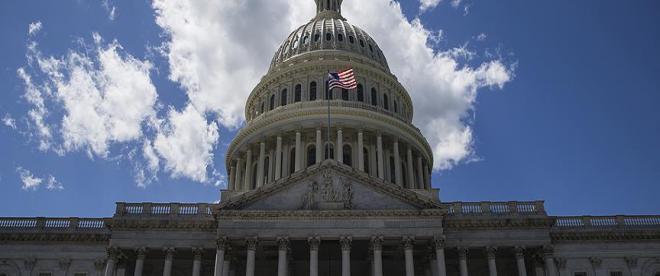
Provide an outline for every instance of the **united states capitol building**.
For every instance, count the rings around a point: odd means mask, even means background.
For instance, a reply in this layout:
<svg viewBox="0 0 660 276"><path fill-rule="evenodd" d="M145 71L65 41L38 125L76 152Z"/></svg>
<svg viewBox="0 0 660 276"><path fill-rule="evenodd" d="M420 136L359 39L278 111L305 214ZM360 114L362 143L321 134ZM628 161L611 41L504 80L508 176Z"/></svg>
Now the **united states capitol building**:
<svg viewBox="0 0 660 276"><path fill-rule="evenodd" d="M660 216L557 217L547 214L543 202L443 202L431 181L433 153L426 139L412 123L413 104L408 93L391 72L381 48L366 32L348 22L341 14L342 0L316 0L317 14L311 21L292 32L276 52L268 71L251 93L245 105L246 125L235 137L227 151L226 160L229 183L218 204L198 203L117 203L114 215L104 218L0 218L0 276L126 276L130 275L299 276L498 276L660 276ZM326 93L327 72L353 67L358 84L354 91L338 89ZM328 124L328 109L333 116Z"/></svg>

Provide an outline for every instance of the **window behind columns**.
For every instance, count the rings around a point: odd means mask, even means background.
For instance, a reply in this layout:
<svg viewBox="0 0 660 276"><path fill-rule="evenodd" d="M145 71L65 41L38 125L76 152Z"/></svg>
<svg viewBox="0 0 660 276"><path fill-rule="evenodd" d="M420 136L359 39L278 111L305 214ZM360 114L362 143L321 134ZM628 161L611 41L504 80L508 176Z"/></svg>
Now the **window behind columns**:
<svg viewBox="0 0 660 276"><path fill-rule="evenodd" d="M299 102L301 101L302 93L302 88L300 84L299 84L295 86L294 98L294 102Z"/></svg>
<svg viewBox="0 0 660 276"><path fill-rule="evenodd" d="M334 159L334 148L332 144L327 144L326 142L325 149L325 160L332 159Z"/></svg>
<svg viewBox="0 0 660 276"><path fill-rule="evenodd" d="M281 104L279 105L284 106L288 105L287 104L287 99L288 93L287 89L283 89L281 93Z"/></svg>
<svg viewBox="0 0 660 276"><path fill-rule="evenodd" d="M268 157L266 157L263 166L265 167L263 168L264 174L264 179L263 183L266 184L268 184L269 176L268 178L269 173L270 163L270 158Z"/></svg>
<svg viewBox="0 0 660 276"><path fill-rule="evenodd" d="M376 89L374 88L372 88L371 91L371 103L373 106L377 106L378 104L377 99L378 99L377 95L378 93Z"/></svg>
<svg viewBox="0 0 660 276"><path fill-rule="evenodd" d="M315 101L317 98L317 83L313 81L313 82L310 83L309 98L310 101Z"/></svg>
<svg viewBox="0 0 660 276"><path fill-rule="evenodd" d="M292 147L290 151L289 160L289 168L290 174L293 174L295 171L295 164L296 158L295 151L295 147Z"/></svg>
<svg viewBox="0 0 660 276"><path fill-rule="evenodd" d="M390 182L395 183L396 181L395 170L395 166L394 157L390 157L389 161L390 167Z"/></svg>
<svg viewBox="0 0 660 276"><path fill-rule="evenodd" d="M349 100L349 96L348 91L347 89L342 89L342 95L341 93L342 100L347 101Z"/></svg>
<svg viewBox="0 0 660 276"><path fill-rule="evenodd" d="M408 187L409 189L409 184L407 180L408 180L407 173L408 169L407 167L407 163L402 160L404 160L402 157L401 165L401 169L402 181L403 187Z"/></svg>
<svg viewBox="0 0 660 276"><path fill-rule="evenodd" d="M352 166L352 149L350 145L344 145L342 149L343 156L343 162L345 165Z"/></svg>
<svg viewBox="0 0 660 276"><path fill-rule="evenodd" d="M362 102L364 102L364 89L362 85L363 84L358 84L357 87L357 101Z"/></svg>
<svg viewBox="0 0 660 276"><path fill-rule="evenodd" d="M363 148L363 162L364 170L368 175L370 172L369 154L369 153L367 147Z"/></svg>
<svg viewBox="0 0 660 276"><path fill-rule="evenodd" d="M275 95L273 95L275 94L271 95L269 105L269 110L273 110L275 106Z"/></svg>
<svg viewBox="0 0 660 276"><path fill-rule="evenodd" d="M315 145L310 145L307 150L307 167L311 166L315 164L316 164L316 150Z"/></svg>
<svg viewBox="0 0 660 276"><path fill-rule="evenodd" d="M389 100L387 94L384 94L383 97L383 106L385 110L389 110Z"/></svg>
<svg viewBox="0 0 660 276"><path fill-rule="evenodd" d="M251 167L253 167L252 170L251 189L256 189L256 185L258 176L257 174L258 162L254 162L255 164Z"/></svg>

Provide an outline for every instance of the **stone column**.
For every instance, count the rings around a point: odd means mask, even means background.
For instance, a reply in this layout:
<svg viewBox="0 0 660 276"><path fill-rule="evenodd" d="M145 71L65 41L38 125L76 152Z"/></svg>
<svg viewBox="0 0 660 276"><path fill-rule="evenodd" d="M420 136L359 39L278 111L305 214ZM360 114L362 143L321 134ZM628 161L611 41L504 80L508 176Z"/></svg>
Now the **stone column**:
<svg viewBox="0 0 660 276"><path fill-rule="evenodd" d="M107 260L105 270L105 276L114 276L115 272L115 267L120 253L118 248L108 248L107 251Z"/></svg>
<svg viewBox="0 0 660 276"><path fill-rule="evenodd" d="M467 259L468 249L466 248L460 248L458 249L459 257L459 264L460 276L468 276L468 272Z"/></svg>
<svg viewBox="0 0 660 276"><path fill-rule="evenodd" d="M242 191L243 189L243 178L241 177L242 173L243 168L244 170L244 165L242 160L239 156L237 159L236 157L236 172L235 181L234 185L235 191Z"/></svg>
<svg viewBox="0 0 660 276"><path fill-rule="evenodd" d="M310 247L310 259L309 276L318 276L318 252L320 244L321 241L319 237L311 237L307 239Z"/></svg>
<svg viewBox="0 0 660 276"><path fill-rule="evenodd" d="M413 161L412 150L410 145L408 145L407 148L407 176L408 188L413 189L415 189L415 178L413 166Z"/></svg>
<svg viewBox="0 0 660 276"><path fill-rule="evenodd" d="M174 248L165 248L164 250L166 254L163 269L163 276L171 276L172 267L175 250Z"/></svg>
<svg viewBox="0 0 660 276"><path fill-rule="evenodd" d="M319 164L324 160L323 155L324 150L322 140L322 132L320 128L316 130L316 164Z"/></svg>
<svg viewBox="0 0 660 276"><path fill-rule="evenodd" d="M294 172L297 172L301 170L302 160L302 151L301 132L297 130L295 140L296 138L295 145L295 162L294 160L295 165Z"/></svg>
<svg viewBox="0 0 660 276"><path fill-rule="evenodd" d="M222 268L222 272L221 276L228 276L230 275L231 263L230 259L228 257L226 260L225 258Z"/></svg>
<svg viewBox="0 0 660 276"><path fill-rule="evenodd" d="M603 270L602 265L602 259L597 257L590 257L589 259L592 265L594 272L595 276L607 276L606 273L607 272Z"/></svg>
<svg viewBox="0 0 660 276"><path fill-rule="evenodd" d="M382 135L378 132L377 139L377 174L378 178L383 179L384 179L384 169L383 154Z"/></svg>
<svg viewBox="0 0 660 276"><path fill-rule="evenodd" d="M358 134L358 147L357 155L358 157L358 169L363 172L365 171L364 162L364 146L363 131L359 129Z"/></svg>
<svg viewBox="0 0 660 276"><path fill-rule="evenodd" d="M335 152L336 152L335 156L338 163L342 163L344 162L343 157L343 130L340 128L338 128L337 131L337 139L335 149L336 149Z"/></svg>
<svg viewBox="0 0 660 276"><path fill-rule="evenodd" d="M200 276L201 267L201 263L203 250L202 248L194 248L192 249L194 258L193 261L193 265L192 276Z"/></svg>
<svg viewBox="0 0 660 276"><path fill-rule="evenodd" d="M417 158L417 179L416 183L417 185L417 189L425 189L424 179L422 163L422 158L423 157L419 156Z"/></svg>
<svg viewBox="0 0 660 276"><path fill-rule="evenodd" d="M431 185L431 180L429 176L429 170L428 165L425 164L423 168L424 178L424 188L428 190L429 190L432 188Z"/></svg>
<svg viewBox="0 0 660 276"><path fill-rule="evenodd" d="M235 185L236 181L236 166L234 165L233 164L230 168L229 177L229 181L228 190L230 190L235 191L236 189Z"/></svg>
<svg viewBox="0 0 660 276"><path fill-rule="evenodd" d="M524 252L524 248L522 247L515 247L515 252L516 260L518 271L518 275L521 276L527 276L527 272L525 263Z"/></svg>
<svg viewBox="0 0 660 276"><path fill-rule="evenodd" d="M258 242L258 238L254 237L255 238L250 238L246 239L247 254L246 267L246 276L254 276L255 274L255 260L256 250Z"/></svg>
<svg viewBox="0 0 660 276"><path fill-rule="evenodd" d="M260 142L260 149L258 162L257 169L257 180L256 182L257 188L262 186L264 183L264 169L265 157L266 151L265 153L266 148L266 144L264 141Z"/></svg>
<svg viewBox="0 0 660 276"><path fill-rule="evenodd" d="M382 236L375 236L371 238L371 243L373 254L373 260L374 264L373 267L374 271L373 275L376 276L383 276L382 263L382 246L383 240L384 240Z"/></svg>
<svg viewBox="0 0 660 276"><path fill-rule="evenodd" d="M228 244L228 239L224 237L217 239L216 244L217 246L215 252L215 266L213 274L215 276L220 276L222 273L223 266L225 261L225 252L227 248Z"/></svg>
<svg viewBox="0 0 660 276"><path fill-rule="evenodd" d="M278 247L279 247L278 254L278 276L287 276L287 254L289 247L289 242L288 238L284 237L281 237L277 239Z"/></svg>
<svg viewBox="0 0 660 276"><path fill-rule="evenodd" d="M554 261L553 252L553 248L550 246L546 246L543 248L544 256L545 269L546 271L546 276L558 276L556 266Z"/></svg>
<svg viewBox="0 0 660 276"><path fill-rule="evenodd" d="M414 243L414 238L412 237L404 237L402 241L403 246L404 250L405 262L405 266L406 276L414 276L415 272L414 267L413 255Z"/></svg>
<svg viewBox="0 0 660 276"><path fill-rule="evenodd" d="M136 250L137 255L134 272L134 276L142 276L144 266L144 262L146 257L146 248L142 247Z"/></svg>
<svg viewBox="0 0 660 276"><path fill-rule="evenodd" d="M433 240L436 256L435 264L436 262L438 276L447 276L446 269L445 250L444 252L445 245L445 241L444 237L437 237Z"/></svg>
<svg viewBox="0 0 660 276"><path fill-rule="evenodd" d="M246 164L244 186L244 191L248 191L251 189L252 177L252 150L248 148L246 156Z"/></svg>
<svg viewBox="0 0 660 276"><path fill-rule="evenodd" d="M352 238L350 236L346 237L342 236L344 237L340 237L340 241L342 256L342 276L350 276L351 274L351 270L350 255Z"/></svg>
<svg viewBox="0 0 660 276"><path fill-rule="evenodd" d="M275 160L275 180L277 180L281 178L282 174L282 136L278 135L276 139L276 143Z"/></svg>
<svg viewBox="0 0 660 276"><path fill-rule="evenodd" d="M394 157L395 167L395 183L399 186L403 187L402 171L400 158L399 145L398 141L395 141L393 144Z"/></svg>
<svg viewBox="0 0 660 276"><path fill-rule="evenodd" d="M488 247L487 246L486 251L488 262L489 272L489 276L497 276L496 257L496 250L498 250L494 247Z"/></svg>

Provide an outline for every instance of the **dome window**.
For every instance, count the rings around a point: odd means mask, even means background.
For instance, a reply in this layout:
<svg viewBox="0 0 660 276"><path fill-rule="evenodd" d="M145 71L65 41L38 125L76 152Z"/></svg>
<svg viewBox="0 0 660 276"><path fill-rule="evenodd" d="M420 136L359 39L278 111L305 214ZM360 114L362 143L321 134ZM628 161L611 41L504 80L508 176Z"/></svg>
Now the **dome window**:
<svg viewBox="0 0 660 276"><path fill-rule="evenodd" d="M352 44L354 44L355 40L353 36L349 36L349 42Z"/></svg>
<svg viewBox="0 0 660 276"><path fill-rule="evenodd" d="M398 113L398 104L396 100L394 100L394 104L393 105L395 114L396 113Z"/></svg>
<svg viewBox="0 0 660 276"><path fill-rule="evenodd" d="M379 98L377 97L378 93L377 90L374 88L372 88L371 93L371 103L373 106L377 106L378 104L377 99Z"/></svg>
<svg viewBox="0 0 660 276"><path fill-rule="evenodd" d="M361 47L365 47L364 41L362 40L359 41Z"/></svg>
<svg viewBox="0 0 660 276"><path fill-rule="evenodd" d="M384 94L383 97L383 106L385 110L389 110L389 100L387 94Z"/></svg>
<svg viewBox="0 0 660 276"><path fill-rule="evenodd" d="M307 167L309 167L315 164L316 164L316 149L315 145L312 145L308 147L307 152Z"/></svg>
<svg viewBox="0 0 660 276"><path fill-rule="evenodd" d="M358 84L357 87L357 101L362 102L364 102L364 89L362 84Z"/></svg>
<svg viewBox="0 0 660 276"><path fill-rule="evenodd" d="M288 92L287 89L283 89L281 93L281 99L280 97L281 102L280 106L286 106L287 104L287 96Z"/></svg>
<svg viewBox="0 0 660 276"><path fill-rule="evenodd" d="M318 42L320 39L320 33L319 35L318 33L314 35L314 42Z"/></svg>
<svg viewBox="0 0 660 276"><path fill-rule="evenodd" d="M275 106L275 95L273 94L272 96L271 94L269 106L269 110L273 110Z"/></svg>
<svg viewBox="0 0 660 276"><path fill-rule="evenodd" d="M307 45L309 42L309 37L310 36L306 35L303 37L302 43L303 45Z"/></svg>
<svg viewBox="0 0 660 276"><path fill-rule="evenodd" d="M349 94L347 89L342 89L342 95L341 93L342 100L347 101L349 100Z"/></svg>
<svg viewBox="0 0 660 276"><path fill-rule="evenodd" d="M371 52L373 52L373 48L371 44L368 45L368 46Z"/></svg>
<svg viewBox="0 0 660 276"><path fill-rule="evenodd" d="M294 102L300 102L301 100L302 89L300 84L296 85L294 93Z"/></svg>
<svg viewBox="0 0 660 276"><path fill-rule="evenodd" d="M326 40L328 41L332 40L332 34L330 33L326 33Z"/></svg>
<svg viewBox="0 0 660 276"><path fill-rule="evenodd" d="M334 159L334 146L331 144L327 144L326 142L325 149L325 160L332 159Z"/></svg>
<svg viewBox="0 0 660 276"><path fill-rule="evenodd" d="M317 84L316 82L312 82L310 83L309 96L309 100L311 101L315 101L317 98Z"/></svg>
<svg viewBox="0 0 660 276"><path fill-rule="evenodd" d="M344 145L343 148L342 152L342 156L343 160L342 160L344 164L350 167L352 167L352 149L350 145Z"/></svg>
<svg viewBox="0 0 660 276"><path fill-rule="evenodd" d="M341 33L337 35L338 41L342 42L344 39L343 33L342 35Z"/></svg>
<svg viewBox="0 0 660 276"><path fill-rule="evenodd" d="M296 49L298 48L299 37L297 36L296 36L293 43L291 48L295 50Z"/></svg>

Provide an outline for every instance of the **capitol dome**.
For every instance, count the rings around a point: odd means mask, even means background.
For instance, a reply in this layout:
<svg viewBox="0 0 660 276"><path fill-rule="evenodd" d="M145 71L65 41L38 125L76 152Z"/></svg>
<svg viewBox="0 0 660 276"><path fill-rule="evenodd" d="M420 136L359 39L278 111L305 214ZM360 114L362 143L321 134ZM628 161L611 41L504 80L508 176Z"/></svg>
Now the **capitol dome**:
<svg viewBox="0 0 660 276"><path fill-rule="evenodd" d="M229 146L225 161L229 175L228 189L223 194L223 198L248 196L268 185L288 183L306 173L330 166L344 170L350 175L366 178L394 189L412 190L421 196L432 198L438 193L431 188L430 178L433 158L430 146L419 130L412 124L413 106L409 94L389 69L385 56L375 40L364 31L348 22L341 14L342 0L316 0L317 14L306 24L293 31L276 51L269 69L249 95L245 108L246 125L237 134ZM337 72L347 68L353 68L357 86L354 90L336 88L328 90L327 80L329 72Z"/></svg>

